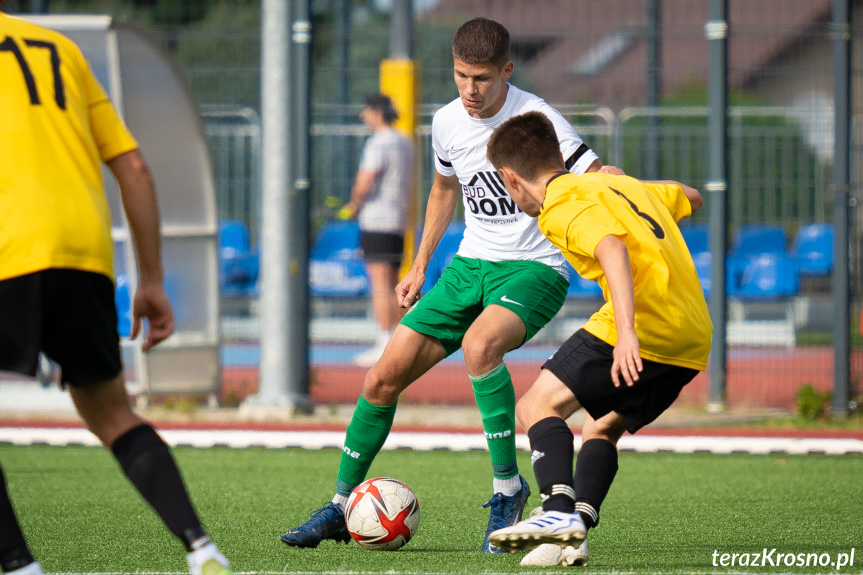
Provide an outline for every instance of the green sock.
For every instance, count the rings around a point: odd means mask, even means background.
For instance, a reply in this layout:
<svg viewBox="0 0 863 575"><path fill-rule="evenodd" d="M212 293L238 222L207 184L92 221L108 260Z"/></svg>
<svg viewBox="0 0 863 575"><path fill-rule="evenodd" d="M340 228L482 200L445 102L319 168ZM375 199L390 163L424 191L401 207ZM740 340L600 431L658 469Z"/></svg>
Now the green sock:
<svg viewBox="0 0 863 575"><path fill-rule="evenodd" d="M382 447L392 426L397 404L386 406L377 406L370 403L360 396L351 420L346 430L346 435L337 478L337 494L345 496L350 495L351 491L364 480L374 459Z"/></svg>
<svg viewBox="0 0 863 575"><path fill-rule="evenodd" d="M470 376L473 386L476 402L480 411L492 463L494 477L498 479L508 479L518 474L515 440L515 394L510 374L505 365L502 363L489 372L479 376Z"/></svg>

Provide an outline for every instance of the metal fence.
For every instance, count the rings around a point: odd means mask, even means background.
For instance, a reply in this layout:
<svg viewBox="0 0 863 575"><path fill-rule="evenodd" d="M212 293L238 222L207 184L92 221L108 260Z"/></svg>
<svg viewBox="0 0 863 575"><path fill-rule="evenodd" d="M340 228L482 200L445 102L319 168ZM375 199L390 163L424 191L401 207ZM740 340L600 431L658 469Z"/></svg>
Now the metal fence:
<svg viewBox="0 0 863 575"><path fill-rule="evenodd" d="M453 98L450 42L456 27L470 17L485 16L501 21L511 32L516 85L555 103L604 162L616 164L632 175L679 179L699 187L708 180L707 89L708 43L704 35L710 2L621 0L510 0L417 0L413 54L421 70L421 102L441 103ZM739 230L753 223L781 226L790 240L805 223L832 222L832 59L831 0L729 0L729 63L728 236L731 242ZM190 3L143 3L130 0L51 0L52 12L107 13L139 23L158 39L185 74L200 104L217 186L220 218L245 222L254 248L260 230L260 121L255 115L260 97L260 3L218 0ZM356 118L363 94L378 89L378 64L387 54L390 33L385 1L312 2L313 45L312 214L315 230L332 216L335 203L346 200L367 133ZM766 302L730 305L729 404L793 406L795 389L808 382L822 391L832 389L832 347L830 299L830 278L800 285L800 293L774 306ZM326 351L329 340L359 346L374 330L362 305L341 305L314 305L312 362L317 384L311 390L316 401L334 400L327 390L351 388L349 402L354 400L363 374L349 370L351 350ZM863 236L860 213L863 98L863 33L851 27L852 81L851 223L852 349L852 386L859 394L863 369L863 335L860 330ZM244 354L240 366L256 368L255 346L256 330L256 297L253 288L242 306L225 305L225 382L230 385L236 354ZM429 124L436 105L424 104L418 130L418 215L422 215L432 178ZM584 302L569 302L545 340L553 344L587 311ZM464 385L465 374L445 371L434 383L453 398ZM791 345L765 345L792 322ZM863 20L863 1L850 0L853 23ZM708 221L710 202L692 220L693 225ZM660 31L661 50L651 52L648 40ZM32 1L10 0L5 8L26 9ZM707 396L697 384L693 404L702 405ZM647 14L648 6L662 7L657 19ZM533 380L537 359L523 378Z"/></svg>
<svg viewBox="0 0 863 575"><path fill-rule="evenodd" d="M831 141L827 137L827 150L823 149L824 134L829 135L830 123L801 121L801 112L793 108L747 106L729 108L729 227L732 233L747 224L768 223L781 225L791 234L803 223L828 221L833 215L826 196ZM687 182L697 186L708 180L708 109L704 107L687 108L629 108L622 110L615 125L613 161L634 175L648 173L648 145L658 144L659 177ZM818 112L832 119L832 107ZM649 138L652 125L658 132ZM700 214L696 220L706 218Z"/></svg>
<svg viewBox="0 0 863 575"><path fill-rule="evenodd" d="M832 213L827 195L829 158L807 143L806 126L798 121L799 114L792 109L772 107L734 107L729 110L729 182L729 236L748 224L770 223L782 226L791 237L802 224L831 221ZM659 179L673 179L699 186L708 179L708 109L701 107L671 108L627 108L616 114L610 109L560 104L558 108L605 163L617 165L636 177L647 172L647 143L658 142L660 163ZM217 185L220 219L244 221L254 240L260 227L260 120L255 111L247 107L207 106L202 111L205 132L210 146ZM312 219L319 225L333 216L335 201L346 202L365 139L371 134L362 124L316 122L311 126L313 176ZM417 131L418 167L417 191L420 218L433 179L430 122L435 106L425 106ZM649 139L650 117L658 118L656 136ZM327 109L334 116L357 116L358 107L339 114ZM699 212L693 221L706 221L706 216Z"/></svg>
<svg viewBox="0 0 863 575"><path fill-rule="evenodd" d="M805 224L831 221L830 199L827 194L829 159L814 146L806 124L794 109L771 107L735 107L730 110L729 137L729 240L733 240L742 228L755 224L775 224L785 231L790 251L793 235ZM729 308L728 341L731 348L729 372L729 401L734 405L793 406L797 389L806 384L828 391L832 386L832 356L829 341L831 325L831 285L829 275L802 284L796 293L780 297L749 299L733 296ZM661 108L627 108L617 114L606 108L558 106L600 158L636 176L646 170L648 142L657 142L660 178L676 179L700 186L707 178L707 109L699 107ZM257 117L247 109L206 109L202 118L213 155L221 218L243 220L254 237L260 221L260 183L258 179L260 135ZM351 372L351 355L370 343L376 332L367 295L348 299L313 297L311 334L313 364L331 401L348 401L362 380L362 371ZM313 175L311 206L316 230L334 214L333 197L346 201L367 132L361 124L326 122L325 118L354 118L359 108L335 112L330 108L315 111L311 132ZM544 353L576 330L601 303L597 298L569 300L559 315L524 349ZM247 296L251 306L224 306L223 324L228 346L239 344L248 364L254 364L256 350L247 346L257 338L256 294L252 290ZM419 160L416 190L419 205L417 226L421 226L426 196L432 182L430 120L436 106L425 106L417 132ZM449 390L449 400L459 401L460 377L438 373L437 389ZM706 387L702 380L682 401L697 406L706 402ZM329 380L332 368L342 375L337 383ZM708 218L699 212L691 223L704 223ZM648 138L648 126L655 126L659 132ZM854 366L860 364L859 352L854 351Z"/></svg>
<svg viewBox="0 0 863 575"><path fill-rule="evenodd" d="M261 206L260 166L261 160L261 133L260 118L256 111L248 107L204 106L201 111L201 117L213 167L219 217L221 221L234 220L243 222L248 228L252 238L259 237Z"/></svg>

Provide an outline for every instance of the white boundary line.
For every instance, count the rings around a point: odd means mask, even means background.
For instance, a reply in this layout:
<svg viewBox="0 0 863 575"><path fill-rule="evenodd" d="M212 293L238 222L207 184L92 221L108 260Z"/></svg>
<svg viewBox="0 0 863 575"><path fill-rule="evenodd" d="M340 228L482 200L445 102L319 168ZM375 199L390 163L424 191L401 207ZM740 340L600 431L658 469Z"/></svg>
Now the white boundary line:
<svg viewBox="0 0 863 575"><path fill-rule="evenodd" d="M234 575L451 575L451 572L382 570L378 571L356 571L352 570L336 571L331 570L313 571L285 571L237 571ZM820 575L815 573L769 572L747 572L730 569L726 571L717 570L709 571L684 571L680 570L660 571L656 570L640 571L617 570L603 571L589 570L590 575L635 575L639 573L648 573L652 575ZM48 572L47 575L188 575L188 571L175 572L159 571L137 571L133 572L89 572L85 573L65 572ZM522 575L534 573L546 575L549 570L521 570L514 572L482 571L480 575ZM823 572L823 575L837 575L836 571ZM847 573L856 573L851 570Z"/></svg>
<svg viewBox="0 0 863 575"><path fill-rule="evenodd" d="M842 455L849 454L863 454L863 440L850 438L735 437L727 436L664 436L644 434L623 436L618 447L625 452L654 453L658 452L727 454L732 453L767 454L773 453ZM184 430L166 429L159 432L171 446L189 446L202 448L220 446L235 448L259 447L276 449L293 447L307 449L342 448L345 432L325 431L204 430ZM464 451L488 449L483 433L409 432L395 431L390 434L383 449L442 450ZM0 443L19 445L47 444L60 446L74 444L96 446L100 443L88 430L80 428L0 427ZM516 437L517 449L529 451L527 436L520 432ZM576 436L576 444L580 444L580 436Z"/></svg>

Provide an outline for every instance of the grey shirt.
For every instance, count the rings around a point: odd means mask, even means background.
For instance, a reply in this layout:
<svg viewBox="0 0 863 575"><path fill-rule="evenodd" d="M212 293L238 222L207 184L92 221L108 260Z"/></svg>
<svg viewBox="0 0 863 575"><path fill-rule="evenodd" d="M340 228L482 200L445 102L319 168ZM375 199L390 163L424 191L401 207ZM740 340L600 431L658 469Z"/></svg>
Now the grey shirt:
<svg viewBox="0 0 863 575"><path fill-rule="evenodd" d="M364 231L403 234L406 226L409 197L412 188L413 160L412 143L394 128L376 131L365 145L359 171L374 172L376 176L372 190L361 210L358 217L360 228Z"/></svg>

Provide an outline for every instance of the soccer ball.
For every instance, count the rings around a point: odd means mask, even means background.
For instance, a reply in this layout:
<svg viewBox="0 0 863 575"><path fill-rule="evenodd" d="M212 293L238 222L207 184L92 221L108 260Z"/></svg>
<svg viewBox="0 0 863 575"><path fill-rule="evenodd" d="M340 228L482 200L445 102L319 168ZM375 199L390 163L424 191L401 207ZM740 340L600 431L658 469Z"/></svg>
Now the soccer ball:
<svg viewBox="0 0 863 575"><path fill-rule="evenodd" d="M347 529L354 540L363 547L373 550L395 550L405 545L417 531L420 519L419 504L413 491L406 484L391 478L375 478L364 481L354 489L348 499L345 512Z"/></svg>

